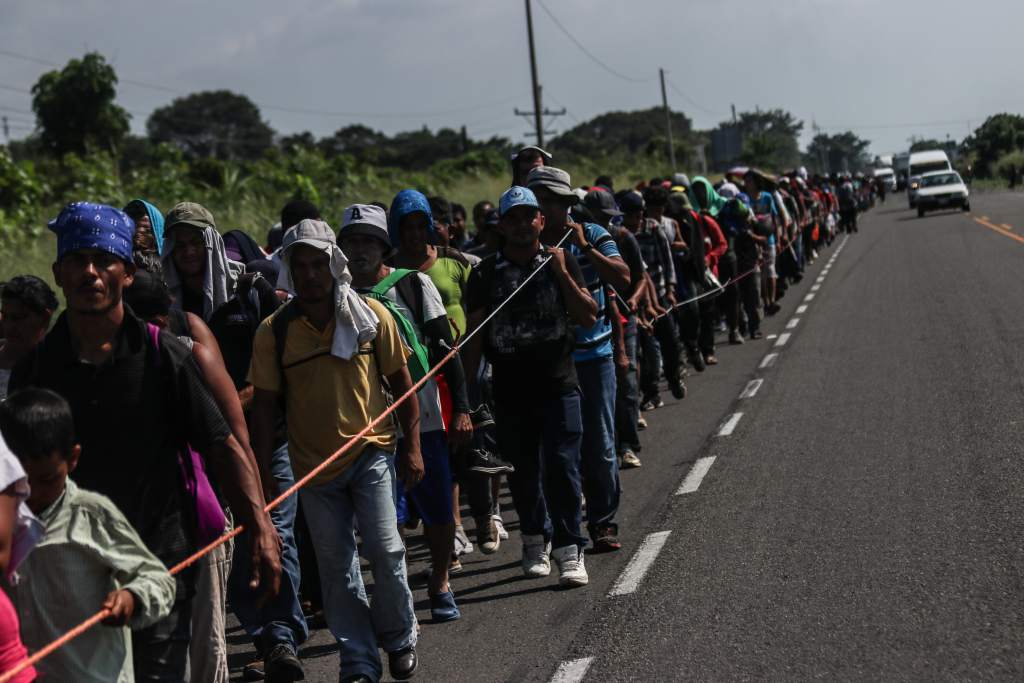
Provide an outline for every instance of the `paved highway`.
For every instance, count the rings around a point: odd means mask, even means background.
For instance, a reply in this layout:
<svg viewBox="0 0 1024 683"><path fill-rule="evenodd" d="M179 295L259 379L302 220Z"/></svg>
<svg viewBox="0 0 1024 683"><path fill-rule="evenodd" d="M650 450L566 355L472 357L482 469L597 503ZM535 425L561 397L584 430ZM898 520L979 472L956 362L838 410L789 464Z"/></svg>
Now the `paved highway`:
<svg viewBox="0 0 1024 683"><path fill-rule="evenodd" d="M720 365L688 378L690 396L646 415L651 427L644 433L643 469L624 471L620 553L588 556L589 587L559 591L556 579L526 580L519 569L520 548L508 493L503 500L512 537L496 555L469 554L452 582L464 618L448 625L431 625L424 582L415 582L421 627L419 681L580 681L778 679L1020 680L1024 673L1024 257L1024 195L997 193L972 196L973 213L935 213L919 219L897 195L862 218L860 233L834 243L782 301L783 311L765 324L767 339L735 347L719 345ZM320 630L301 648L309 681L337 680L337 652L329 633ZM246 639L236 626L229 634L233 672L252 659ZM426 551L415 542L409 550L412 575L426 567Z"/></svg>

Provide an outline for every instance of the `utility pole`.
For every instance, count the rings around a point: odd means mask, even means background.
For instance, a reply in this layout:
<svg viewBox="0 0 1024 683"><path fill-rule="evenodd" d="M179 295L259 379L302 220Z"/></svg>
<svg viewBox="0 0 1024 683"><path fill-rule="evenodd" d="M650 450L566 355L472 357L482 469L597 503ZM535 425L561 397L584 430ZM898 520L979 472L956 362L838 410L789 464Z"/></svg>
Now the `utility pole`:
<svg viewBox="0 0 1024 683"><path fill-rule="evenodd" d="M8 118L5 114L2 118L2 126L6 145L9 144L10 140Z"/></svg>
<svg viewBox="0 0 1024 683"><path fill-rule="evenodd" d="M536 138L538 147L544 147L544 136L546 132L554 133L555 131L545 131L544 116L555 117L564 115L568 112L564 107L560 110L550 110L542 106L542 88L539 83L532 20L531 0L525 0L532 87L534 108L532 112L521 111L516 107L514 111L515 115L529 117L533 123L534 131L532 135Z"/></svg>
<svg viewBox="0 0 1024 683"><path fill-rule="evenodd" d="M535 133L538 147L543 147L544 142L543 135L544 133L542 117L541 89L538 81L538 77L532 18L531 0L525 0L526 13L532 84L534 109L534 121Z"/></svg>
<svg viewBox="0 0 1024 683"><path fill-rule="evenodd" d="M659 68L659 72L662 98L666 119L669 153L672 173L677 171L672 130L671 113L668 104L665 83L664 72L664 68Z"/></svg>

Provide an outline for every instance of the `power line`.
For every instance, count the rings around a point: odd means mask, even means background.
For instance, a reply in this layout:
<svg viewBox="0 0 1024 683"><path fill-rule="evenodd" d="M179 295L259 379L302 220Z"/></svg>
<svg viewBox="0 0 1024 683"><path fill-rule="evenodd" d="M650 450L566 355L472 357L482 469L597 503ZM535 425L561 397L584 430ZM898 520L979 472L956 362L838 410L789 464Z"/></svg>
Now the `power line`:
<svg viewBox="0 0 1024 683"><path fill-rule="evenodd" d="M635 78L625 75L611 67L593 54L579 41L572 35L564 25L560 22L548 8L542 0L538 0L538 3L542 9L552 21L571 42L593 61L607 72L625 81L635 83L642 83L649 82L653 79L641 79Z"/></svg>
<svg viewBox="0 0 1024 683"><path fill-rule="evenodd" d="M717 117L722 116L727 116L727 114L723 112L713 111L696 102L691 98L671 81L667 79L666 81L672 90L692 106L706 114Z"/></svg>
<svg viewBox="0 0 1024 683"><path fill-rule="evenodd" d="M379 118L412 119L424 117L446 116L506 105L519 98L521 94L503 98L504 99L450 109L421 111L381 112L338 111L305 108L261 102L253 102L262 109L304 115L344 118ZM181 90L144 81L118 77L119 83L156 90L180 96L184 96L190 94ZM40 58L0 48L0 55L48 66L59 67L60 65ZM10 85L3 89L18 90Z"/></svg>

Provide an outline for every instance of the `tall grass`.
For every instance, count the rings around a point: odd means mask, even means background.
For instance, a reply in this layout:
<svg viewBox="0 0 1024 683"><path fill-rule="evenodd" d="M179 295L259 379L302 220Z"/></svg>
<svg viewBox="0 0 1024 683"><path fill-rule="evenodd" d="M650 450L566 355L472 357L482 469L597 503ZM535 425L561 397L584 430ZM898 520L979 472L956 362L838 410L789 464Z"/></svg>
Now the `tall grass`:
<svg viewBox="0 0 1024 683"><path fill-rule="evenodd" d="M205 205L214 215L220 230L242 229L250 234L261 244L265 241L267 230L279 219L280 209L291 198L285 195L273 196L252 192L247 187L230 184L223 189L193 188L183 197L146 197L165 212L179 201L196 201ZM39 237L22 240L13 248L0 250L0 282L20 274L34 274L53 284L51 267L55 254L55 236L45 229ZM378 201L388 203L398 191L410 186L400 180L370 177L341 189L322 191L321 211L326 221L336 228L340 226L341 215L345 205ZM456 180L429 183L420 188L427 192L440 194L470 209L476 202L486 199L496 203L501 194L509 185L510 175L478 175L466 174ZM589 185L598 174L609 173L614 177L617 188L631 187L655 175L664 173L657 162L643 157L603 165L599 162L588 162L567 166L575 185ZM58 213L61 205L40 207L37 219L41 224ZM124 197L113 203L125 204L135 197ZM89 197L68 197L67 202Z"/></svg>

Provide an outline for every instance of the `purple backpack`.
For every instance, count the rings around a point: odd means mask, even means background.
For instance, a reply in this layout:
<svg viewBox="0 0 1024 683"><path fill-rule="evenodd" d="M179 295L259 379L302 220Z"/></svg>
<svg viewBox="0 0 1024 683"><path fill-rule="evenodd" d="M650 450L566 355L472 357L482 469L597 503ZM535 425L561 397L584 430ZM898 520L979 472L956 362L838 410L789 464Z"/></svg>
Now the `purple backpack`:
<svg viewBox="0 0 1024 683"><path fill-rule="evenodd" d="M187 498L194 512L196 527L196 539L200 547L204 547L224 534L226 523L226 517L207 476L203 459L187 442L177 456ZM161 361L159 336L161 328L147 322L148 333L152 344L157 353L157 364Z"/></svg>

